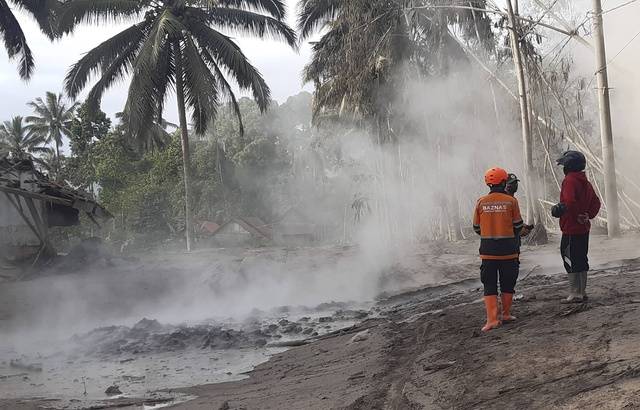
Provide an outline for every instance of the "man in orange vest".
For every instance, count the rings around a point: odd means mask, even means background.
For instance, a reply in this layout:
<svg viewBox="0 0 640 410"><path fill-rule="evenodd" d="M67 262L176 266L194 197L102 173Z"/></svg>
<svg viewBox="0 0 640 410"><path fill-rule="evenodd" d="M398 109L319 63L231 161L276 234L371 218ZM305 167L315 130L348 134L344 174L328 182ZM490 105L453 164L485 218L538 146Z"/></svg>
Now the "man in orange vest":
<svg viewBox="0 0 640 410"><path fill-rule="evenodd" d="M508 178L508 174L504 169L495 167L488 170L485 174L485 182L490 188L489 194L480 198L477 203L473 219L474 231L481 236L480 255L482 261L481 270L481 280L484 286L484 299L487 319L482 331L488 331L500 326L498 303L498 280L500 284L502 307L502 322L512 321L516 319L510 314L514 291L519 272L519 247L518 238L524 225L521 215L517 199L505 191Z"/></svg>

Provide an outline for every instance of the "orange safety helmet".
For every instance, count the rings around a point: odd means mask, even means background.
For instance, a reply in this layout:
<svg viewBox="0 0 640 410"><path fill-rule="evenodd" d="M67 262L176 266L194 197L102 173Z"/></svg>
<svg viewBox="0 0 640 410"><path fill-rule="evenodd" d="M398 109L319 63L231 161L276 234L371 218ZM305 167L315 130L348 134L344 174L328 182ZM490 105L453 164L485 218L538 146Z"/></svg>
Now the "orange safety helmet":
<svg viewBox="0 0 640 410"><path fill-rule="evenodd" d="M485 176L485 183L489 186L493 186L500 185L504 183L508 180L508 175L507 171L498 167L494 167L486 171Z"/></svg>

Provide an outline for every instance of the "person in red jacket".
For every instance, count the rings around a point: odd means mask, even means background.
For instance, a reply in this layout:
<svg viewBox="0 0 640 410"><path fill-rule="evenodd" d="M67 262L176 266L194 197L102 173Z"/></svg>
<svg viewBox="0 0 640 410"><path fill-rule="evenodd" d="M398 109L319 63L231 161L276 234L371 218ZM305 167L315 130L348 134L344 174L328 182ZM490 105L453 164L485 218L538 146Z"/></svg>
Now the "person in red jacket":
<svg viewBox="0 0 640 410"><path fill-rule="evenodd" d="M558 165L562 165L565 174L560 193L560 202L552 208L551 212L554 217L558 218L562 235L560 250L564 265L567 272L570 286L570 293L564 302L569 303L581 302L586 300L587 273L589 269L588 256L589 236L591 224L590 220L596 217L600 209L601 203L584 171L586 167L586 157L579 151L566 151L557 161Z"/></svg>

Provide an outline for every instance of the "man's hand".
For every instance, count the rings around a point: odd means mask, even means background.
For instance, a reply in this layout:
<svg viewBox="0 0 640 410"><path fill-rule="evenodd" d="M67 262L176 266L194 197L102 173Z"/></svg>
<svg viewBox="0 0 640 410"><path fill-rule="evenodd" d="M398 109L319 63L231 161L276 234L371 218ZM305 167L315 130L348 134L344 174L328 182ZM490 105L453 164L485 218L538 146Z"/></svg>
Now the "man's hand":
<svg viewBox="0 0 640 410"><path fill-rule="evenodd" d="M563 216L566 211L566 205L562 203L558 203L551 208L551 215L556 218L559 218Z"/></svg>
<svg viewBox="0 0 640 410"><path fill-rule="evenodd" d="M530 234L530 232L534 229L534 225L524 225L520 233L521 238L522 237L525 237Z"/></svg>
<svg viewBox="0 0 640 410"><path fill-rule="evenodd" d="M578 215L577 222L580 224L584 225L588 223L590 219L589 220L589 215L588 213L585 213Z"/></svg>

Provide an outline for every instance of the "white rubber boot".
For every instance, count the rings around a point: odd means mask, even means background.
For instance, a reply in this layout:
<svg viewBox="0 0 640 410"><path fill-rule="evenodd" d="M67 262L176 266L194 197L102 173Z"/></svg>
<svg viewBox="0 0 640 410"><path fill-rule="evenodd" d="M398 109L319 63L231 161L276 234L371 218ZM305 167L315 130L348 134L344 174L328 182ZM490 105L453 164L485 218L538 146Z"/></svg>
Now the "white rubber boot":
<svg viewBox="0 0 640 410"><path fill-rule="evenodd" d="M572 272L568 274L568 278L569 282L570 292L569 296L565 299L563 299L562 303L579 303L583 301L581 290L581 278L578 272Z"/></svg>
<svg viewBox="0 0 640 410"><path fill-rule="evenodd" d="M580 294L583 300L583 301L587 301L588 297L586 293L587 281L587 271L583 271L585 272L579 272L578 275L580 279Z"/></svg>

